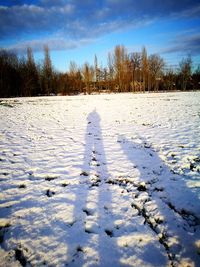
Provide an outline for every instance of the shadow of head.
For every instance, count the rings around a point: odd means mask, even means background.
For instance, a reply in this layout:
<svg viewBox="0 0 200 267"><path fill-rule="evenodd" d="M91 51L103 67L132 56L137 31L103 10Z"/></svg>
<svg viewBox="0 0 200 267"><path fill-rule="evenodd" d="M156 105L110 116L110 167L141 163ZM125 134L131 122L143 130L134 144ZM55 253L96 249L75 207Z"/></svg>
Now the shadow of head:
<svg viewBox="0 0 200 267"><path fill-rule="evenodd" d="M93 123L91 124L98 125L100 121L101 120L99 115L97 111L96 110L95 108L93 111L89 113L87 118L88 124Z"/></svg>

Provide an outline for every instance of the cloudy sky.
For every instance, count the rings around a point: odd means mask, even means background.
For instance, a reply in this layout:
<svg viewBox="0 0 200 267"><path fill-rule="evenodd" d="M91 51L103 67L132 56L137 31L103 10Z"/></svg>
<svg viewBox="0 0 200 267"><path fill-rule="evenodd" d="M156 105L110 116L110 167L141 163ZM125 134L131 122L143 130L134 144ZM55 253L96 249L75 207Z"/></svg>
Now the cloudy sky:
<svg viewBox="0 0 200 267"><path fill-rule="evenodd" d="M140 51L142 46L146 46L148 53L158 53L163 56L168 65L175 65L184 57L191 53L195 66L200 62L200 0L98 0L20 0L0 0L0 48L16 49L22 54L28 45L33 48L37 60L43 57L43 46L47 43L50 49L52 61L56 68L63 71L67 69L70 60L74 60L80 65L86 61L92 63L94 58L94 53L98 56L100 64L106 64L106 57L108 52L113 50L114 46L118 44L123 44L127 47L129 52Z"/></svg>

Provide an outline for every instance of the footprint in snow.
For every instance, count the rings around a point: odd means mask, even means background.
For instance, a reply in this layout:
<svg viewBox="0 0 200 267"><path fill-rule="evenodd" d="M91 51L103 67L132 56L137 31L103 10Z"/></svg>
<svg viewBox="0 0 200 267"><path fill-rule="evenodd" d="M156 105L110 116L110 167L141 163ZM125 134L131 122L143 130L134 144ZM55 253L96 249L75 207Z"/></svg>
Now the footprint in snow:
<svg viewBox="0 0 200 267"><path fill-rule="evenodd" d="M26 185L25 184L21 184L17 187L20 189L22 189L26 188Z"/></svg>
<svg viewBox="0 0 200 267"><path fill-rule="evenodd" d="M81 210L85 213L86 213L87 216L92 216L94 212L86 208L84 208Z"/></svg>
<svg viewBox="0 0 200 267"><path fill-rule="evenodd" d="M114 237L112 236L114 235L112 230L108 229L105 229L105 233L110 237Z"/></svg>
<svg viewBox="0 0 200 267"><path fill-rule="evenodd" d="M46 192L46 194L48 197L52 197L54 194L55 196L55 192L50 190L49 188Z"/></svg>
<svg viewBox="0 0 200 267"><path fill-rule="evenodd" d="M70 184L64 183L62 183L61 185L62 187L66 187Z"/></svg>
<svg viewBox="0 0 200 267"><path fill-rule="evenodd" d="M55 176L50 177L52 176L49 176L45 177L46 182L47 181L51 181L54 180L58 178L59 177Z"/></svg>
<svg viewBox="0 0 200 267"><path fill-rule="evenodd" d="M85 171L83 171L83 173L82 171L80 175L83 176L89 176L89 174Z"/></svg>

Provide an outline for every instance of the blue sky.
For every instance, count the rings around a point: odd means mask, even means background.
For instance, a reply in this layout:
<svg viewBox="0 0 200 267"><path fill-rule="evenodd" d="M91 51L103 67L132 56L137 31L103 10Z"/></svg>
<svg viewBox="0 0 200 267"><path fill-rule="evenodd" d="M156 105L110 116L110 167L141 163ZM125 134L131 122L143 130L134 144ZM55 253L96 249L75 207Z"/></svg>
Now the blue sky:
<svg viewBox="0 0 200 267"><path fill-rule="evenodd" d="M47 43L50 49L52 61L56 69L63 71L67 70L70 60L74 60L78 65L82 65L86 61L92 64L96 53L99 63L105 65L108 52L112 52L116 44L122 44L126 46L129 52L139 52L144 45L147 49L148 54L159 53L165 60L168 65L177 65L180 60L190 54L191 54L195 66L200 63L200 2L191 0L167 0L163 1L157 0L102 0L98 1L92 0L10 0L0 0L0 47L12 50L17 50L23 54L27 46L32 47L36 60L42 60L43 56L43 48Z"/></svg>

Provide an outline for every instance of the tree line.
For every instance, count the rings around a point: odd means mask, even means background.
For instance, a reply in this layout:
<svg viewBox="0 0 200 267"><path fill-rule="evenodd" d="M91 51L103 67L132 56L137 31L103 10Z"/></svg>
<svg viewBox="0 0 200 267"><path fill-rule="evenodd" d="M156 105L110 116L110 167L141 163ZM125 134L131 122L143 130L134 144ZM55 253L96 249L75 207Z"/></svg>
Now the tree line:
<svg viewBox="0 0 200 267"><path fill-rule="evenodd" d="M42 63L36 63L33 54L31 47L27 48L26 56L20 57L16 53L5 50L0 50L0 97L30 96L51 95L70 95L82 93L87 94L104 91L111 92L134 92L182 90L195 90L200 89L200 65L193 71L192 64L192 60L190 56L182 59L177 70L171 68L167 68L163 58L157 54L148 55L145 47L143 47L141 52L128 53L126 48L122 45L117 45L112 53L108 53L106 67L102 67L99 63L96 55L95 55L93 64L86 63L79 67L73 60L69 64L69 71L63 73L55 70L51 60L48 46L44 46L44 58Z"/></svg>

